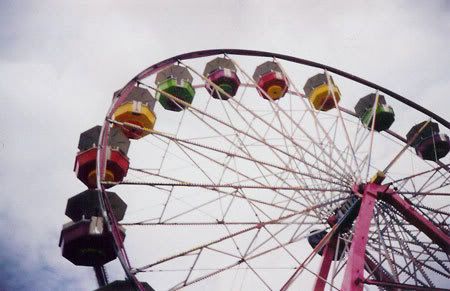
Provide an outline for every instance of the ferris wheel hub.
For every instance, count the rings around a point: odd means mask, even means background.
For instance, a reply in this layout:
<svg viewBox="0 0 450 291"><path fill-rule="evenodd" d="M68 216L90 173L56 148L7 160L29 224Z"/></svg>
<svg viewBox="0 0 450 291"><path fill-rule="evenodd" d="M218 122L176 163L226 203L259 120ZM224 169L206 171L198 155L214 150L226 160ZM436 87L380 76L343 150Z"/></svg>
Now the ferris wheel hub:
<svg viewBox="0 0 450 291"><path fill-rule="evenodd" d="M379 185L383 182L386 177L384 172L380 171L377 171L375 175L371 178L370 183L376 184Z"/></svg>

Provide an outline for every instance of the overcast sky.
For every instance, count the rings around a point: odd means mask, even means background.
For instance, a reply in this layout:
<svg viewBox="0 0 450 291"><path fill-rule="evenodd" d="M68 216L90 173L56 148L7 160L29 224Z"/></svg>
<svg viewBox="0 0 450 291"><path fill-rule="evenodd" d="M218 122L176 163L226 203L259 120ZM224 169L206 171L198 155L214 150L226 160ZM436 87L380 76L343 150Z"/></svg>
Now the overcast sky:
<svg viewBox="0 0 450 291"><path fill-rule="evenodd" d="M213 48L242 48L269 51L291 55L327 64L371 80L408 97L445 118L450 116L450 1L183 1L16 1L2 0L0 4L0 163L0 232L0 290L86 290L95 286L95 280L90 269L76 267L61 257L58 245L60 226L69 220L64 216L66 199L85 189L72 172L80 132L102 121L113 92L145 67L171 56L189 51Z"/></svg>

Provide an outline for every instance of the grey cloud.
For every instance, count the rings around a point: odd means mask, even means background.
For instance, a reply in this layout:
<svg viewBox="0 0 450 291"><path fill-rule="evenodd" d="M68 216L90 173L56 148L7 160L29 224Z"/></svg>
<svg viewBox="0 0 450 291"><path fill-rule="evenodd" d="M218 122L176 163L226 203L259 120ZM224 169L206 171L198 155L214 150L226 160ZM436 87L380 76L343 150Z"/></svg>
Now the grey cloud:
<svg viewBox="0 0 450 291"><path fill-rule="evenodd" d="M113 92L146 66L168 57L191 50L224 47L248 48L286 53L332 65L369 79L408 96L445 117L450 116L449 96L449 52L450 10L447 1L350 1L335 3L327 1L195 1L113 2L105 1L1 1L0 8L0 104L3 111L0 115L0 174L2 202L0 206L0 229L7 230L8 240L0 239L0 289L13 290L62 290L61 285L80 290L92 288L95 284L90 270L73 266L61 257L57 245L60 226L69 219L63 216L66 199L84 190L84 186L76 179L72 171L79 133L102 120ZM113 266L113 275L120 276L117 266Z"/></svg>

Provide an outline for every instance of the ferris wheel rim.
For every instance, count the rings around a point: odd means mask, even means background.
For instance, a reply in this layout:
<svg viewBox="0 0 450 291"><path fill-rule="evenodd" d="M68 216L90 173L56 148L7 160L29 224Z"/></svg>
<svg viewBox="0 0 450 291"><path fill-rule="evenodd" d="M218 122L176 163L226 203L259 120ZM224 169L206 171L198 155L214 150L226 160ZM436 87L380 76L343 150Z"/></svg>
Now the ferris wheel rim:
<svg viewBox="0 0 450 291"><path fill-rule="evenodd" d="M145 78L172 64L176 63L183 60L194 59L218 55L235 55L261 57L276 58L303 65L322 69L336 74L353 81L384 93L406 105L413 108L438 122L445 127L450 129L450 122L444 118L413 101L391 90L350 73L321 63L284 54L257 50L237 49L232 49L226 48L224 49L213 49L193 51L177 55L166 59L152 65L143 70L139 73L117 92L119 97L111 105L106 115L105 121L102 126L102 128L107 125L107 119L112 117L113 112L116 108L115 104L118 104L126 98L128 90ZM385 131L392 136L406 144L406 139L399 134L391 130ZM447 171L450 172L450 167L444 164L440 161L436 162ZM344 113L354 116L356 116L352 110L342 108Z"/></svg>
<svg viewBox="0 0 450 291"><path fill-rule="evenodd" d="M141 80L171 64L184 60L224 54L277 58L309 66L323 69L334 73L384 93L413 108L427 115L437 121L444 126L450 129L450 123L443 118L408 99L385 88L340 70L321 64L289 56L273 53L249 50L225 49L216 49L212 50L196 51L172 57L151 66L144 70L126 84L119 92L119 97L114 100L109 109L102 127L97 155L97 187L104 193L105 189L101 181L102 174L106 165L105 163L109 126L110 124L108 120L112 115L117 105L121 103L128 94L130 89ZM119 259L126 272L128 277L131 279L141 288L134 273L129 269L129 265L125 249L124 248L122 254L118 248ZM107 216L108 202L104 200L103 194L100 194L101 205L104 215ZM106 218L109 225L114 229L119 224ZM387 132L406 143L405 139L394 132ZM350 110L346 110L352 115L355 115ZM448 167L444 168L449 171Z"/></svg>
<svg viewBox="0 0 450 291"><path fill-rule="evenodd" d="M143 70L128 82L118 93L121 94L128 87L169 65L176 63L181 60L186 60L218 55L236 55L260 57L276 58L308 66L322 69L334 73L343 77L384 93L405 104L432 118L450 130L450 122L444 118L440 116L411 100L391 90L350 73L321 63L288 55L264 51L240 49L210 49L206 50L193 51L168 58L152 65ZM106 116L111 117L112 112L110 110Z"/></svg>

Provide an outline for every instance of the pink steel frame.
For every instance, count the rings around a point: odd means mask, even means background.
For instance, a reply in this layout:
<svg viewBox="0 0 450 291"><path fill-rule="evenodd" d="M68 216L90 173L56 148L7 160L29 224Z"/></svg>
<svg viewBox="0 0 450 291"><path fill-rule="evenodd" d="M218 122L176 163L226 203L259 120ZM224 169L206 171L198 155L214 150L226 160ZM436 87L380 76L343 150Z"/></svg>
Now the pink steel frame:
<svg viewBox="0 0 450 291"><path fill-rule="evenodd" d="M372 261L366 257L366 246L368 238L369 227L373 216L373 212L376 201L380 199L391 205L402 214L405 220L410 224L415 226L425 234L435 243L441 247L448 254L450 251L450 237L448 236L426 218L415 210L412 205L403 199L393 190L389 188L389 185L380 185L373 183L366 184L362 196L362 200L358 216L355 223L353 238L348 256L347 263L341 290L346 291L362 291L364 282L382 286L411 288L412 286L396 283L392 277L379 275L375 272L373 276L377 277L377 281L369 280L365 280L364 275L365 262L372 269L376 267ZM324 290L326 277L327 278L336 245L336 239L331 239L324 252L322 264L319 272L319 276L316 280L314 291L319 291ZM358 185L353 185L353 190L358 196Z"/></svg>
<svg viewBox="0 0 450 291"><path fill-rule="evenodd" d="M314 291L324 290L326 283L326 279L328 275L333 258L335 253L337 242L337 237L333 236L328 243L323 253L323 259L321 267L314 287Z"/></svg>

